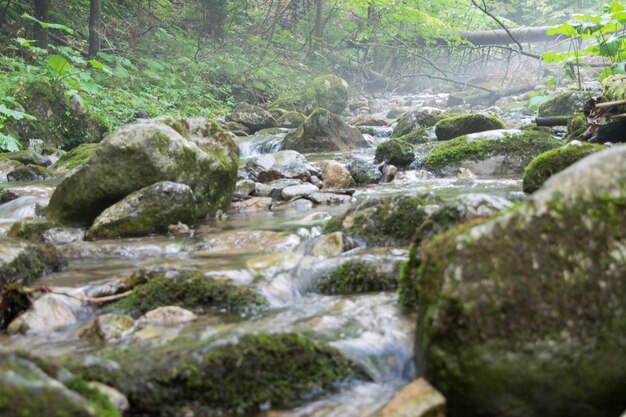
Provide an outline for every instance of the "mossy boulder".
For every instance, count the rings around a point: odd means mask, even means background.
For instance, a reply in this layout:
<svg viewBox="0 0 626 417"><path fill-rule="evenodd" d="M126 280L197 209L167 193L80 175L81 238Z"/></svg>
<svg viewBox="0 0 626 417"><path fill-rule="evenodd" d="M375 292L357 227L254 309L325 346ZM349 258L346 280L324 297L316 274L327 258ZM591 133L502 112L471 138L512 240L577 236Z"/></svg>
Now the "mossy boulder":
<svg viewBox="0 0 626 417"><path fill-rule="evenodd" d="M260 130L268 128L273 128L278 126L276 121L270 113L263 109L257 106L251 105L247 103L238 103L231 113L225 118L228 121L239 123L245 126L249 129L250 133L254 133Z"/></svg>
<svg viewBox="0 0 626 417"><path fill-rule="evenodd" d="M593 153L606 149L606 146L588 143L574 142L561 147L556 148L541 154L531 161L524 171L523 182L523 190L527 193L532 193L539 189L548 178Z"/></svg>
<svg viewBox="0 0 626 417"><path fill-rule="evenodd" d="M576 112L582 111L585 100L589 97L589 93L572 90L557 93L548 100L540 105L538 109L538 117L546 117L569 116Z"/></svg>
<svg viewBox="0 0 626 417"><path fill-rule="evenodd" d="M278 119L277 122L280 127L289 128L295 128L299 126L306 121L306 116L303 114L298 112L292 111L287 112Z"/></svg>
<svg viewBox="0 0 626 417"><path fill-rule="evenodd" d="M97 366L98 360L92 360L90 366L74 366L75 371L85 378L103 382L118 389L129 397L131 415L180 415L183 411L197 415L236 415L258 413L260 409L289 408L321 395L340 383L363 374L355 365L343 358L338 351L326 345L295 334L259 334L240 337L239 341L210 346L205 342L190 343L183 340L174 340L159 346L138 344L134 346L109 349L98 354L99 362L117 363L115 367Z"/></svg>
<svg viewBox="0 0 626 417"><path fill-rule="evenodd" d="M626 100L626 75L613 75L603 80L602 85L602 95L605 100L610 101L615 101Z"/></svg>
<svg viewBox="0 0 626 417"><path fill-rule="evenodd" d="M25 112L36 117L36 120L23 120L9 123L7 127L8 131L18 138L23 145L27 147L30 139L42 139L48 149L60 148L69 150L83 143L92 143L99 142L111 127L109 123L105 118L90 111L82 106L79 101L74 98L68 98L63 89L44 81L37 81L28 83L17 91L16 98Z"/></svg>
<svg viewBox="0 0 626 417"><path fill-rule="evenodd" d="M129 313L135 316L139 316L159 307L172 306L198 310L214 310L243 311L266 304L265 300L251 289L215 279L196 271L168 271L134 275L131 279L138 283L129 296L117 302L111 306L112 311Z"/></svg>
<svg viewBox="0 0 626 417"><path fill-rule="evenodd" d="M305 153L315 152L342 151L358 148L363 148L367 146L367 142L357 128L351 127L341 120L338 116L323 108L318 108L309 116L307 120L294 131L288 134L285 138L283 148Z"/></svg>
<svg viewBox="0 0 626 417"><path fill-rule="evenodd" d="M429 128L422 128L424 129L419 129L398 138L398 140L414 145L424 144L432 141L433 139Z"/></svg>
<svg viewBox="0 0 626 417"><path fill-rule="evenodd" d="M404 168L411 164L415 158L414 150L412 145L400 139L391 139L381 143L376 147L375 156L375 162L384 162L396 166L400 168Z"/></svg>
<svg viewBox="0 0 626 417"><path fill-rule="evenodd" d="M6 176L8 182L21 182L40 181L51 178L53 175L47 168L37 165L22 165L9 172Z"/></svg>
<svg viewBox="0 0 626 417"><path fill-rule="evenodd" d="M133 192L157 182L170 181L188 185L192 190L198 204L198 216L215 216L218 212L227 210L232 198L238 170L238 148L229 134L213 122L203 119L171 119L141 120L125 126L110 134L103 140L83 167L65 179L57 188L51 198L46 217L67 225L88 226L104 210Z"/></svg>
<svg viewBox="0 0 626 417"><path fill-rule="evenodd" d="M424 195L415 197L407 196L382 199L369 199L352 208L342 216L333 218L326 226L325 232L342 231L346 236L361 240L371 245L378 246L401 246L408 245L415 231L427 217L427 212L424 207L439 202L433 195Z"/></svg>
<svg viewBox="0 0 626 417"><path fill-rule="evenodd" d="M63 154L52 167L55 171L63 173L69 173L75 171L87 162L97 147L97 144L82 144L77 147Z"/></svg>
<svg viewBox="0 0 626 417"><path fill-rule="evenodd" d="M4 159L0 157L0 182L8 182L7 175L12 172L19 168L24 167L24 164L16 160Z"/></svg>
<svg viewBox="0 0 626 417"><path fill-rule="evenodd" d="M13 224L10 229L7 236L11 238L25 240L37 243L41 243L43 233L48 230L59 226L58 223L44 219L40 219L27 219L19 221Z"/></svg>
<svg viewBox="0 0 626 417"><path fill-rule="evenodd" d="M540 154L554 148L561 146L560 141L547 133L534 130L495 130L462 136L443 143L435 148L431 154L423 162L424 168L440 175L453 176L462 168L469 169L477 175L504 175L521 174L530 161Z"/></svg>
<svg viewBox="0 0 626 417"><path fill-rule="evenodd" d="M377 183L381 180L383 175L381 171L373 164L367 161L359 159L353 159L346 167L357 185L362 185L373 184Z"/></svg>
<svg viewBox="0 0 626 417"><path fill-rule="evenodd" d="M65 262L54 247L46 245L40 245L30 244L16 240L7 238L0 238L0 289L7 284L12 283L17 283L27 285L43 274L60 270L65 266Z"/></svg>
<svg viewBox="0 0 626 417"><path fill-rule="evenodd" d="M425 375L447 398L449 415L478 416L503 416L515 410L515 416L618 416L626 406L626 339L623 332L626 319L626 255L623 244L626 236L626 145L593 154L551 178L527 202L493 219L477 224L466 224L438 236L422 249L422 263L418 272L419 314L416 359L419 373Z"/></svg>
<svg viewBox="0 0 626 417"><path fill-rule="evenodd" d="M22 151L0 153L0 161L4 160L8 160L17 161L25 165L36 165L46 167L50 165L50 159L36 152L29 150L20 150Z"/></svg>
<svg viewBox="0 0 626 417"><path fill-rule="evenodd" d="M329 74L316 78L308 85L300 98L297 106L304 114L309 115L317 108L324 108L335 114L340 115L348 106L349 86L347 82L336 75Z"/></svg>
<svg viewBox="0 0 626 417"><path fill-rule="evenodd" d="M106 238L143 236L154 233L167 233L169 225L181 223L193 225L197 216L197 203L191 188L187 185L164 181L148 186L130 194L117 203L106 209L95 219L93 224L87 233L87 238Z"/></svg>
<svg viewBox="0 0 626 417"><path fill-rule="evenodd" d="M486 131L504 129L507 127L497 115L471 114L452 116L441 120L435 125L435 132L436 136L439 141L446 141L464 135Z"/></svg>
<svg viewBox="0 0 626 417"><path fill-rule="evenodd" d="M567 135L566 140L570 141L575 139L582 135L587 129L589 125L588 124L587 118L584 113L580 112L576 113L569 119L567 127Z"/></svg>
<svg viewBox="0 0 626 417"><path fill-rule="evenodd" d="M42 416L57 417L121 417L120 412L114 408L108 399L97 392L86 389L86 383L80 383L76 380L68 381L67 386L48 375L34 363L0 348L0 415L10 417Z"/></svg>
<svg viewBox="0 0 626 417"><path fill-rule="evenodd" d="M418 279L417 271L420 264L419 253L420 246L442 233L462 223L475 222L494 215L512 206L511 202L501 197L479 193L469 193L460 195L447 201L436 210L431 213L428 217L415 231L412 237L408 261L401 266L398 291L400 304L413 310L417 307L418 295L416 284Z"/></svg>
<svg viewBox="0 0 626 417"><path fill-rule="evenodd" d="M397 284L397 280L396 276L382 274L375 268L365 263L357 261L349 261L344 263L321 278L318 289L321 293L330 295L341 294L355 294L371 292L390 291L394 291Z"/></svg>
<svg viewBox="0 0 626 417"><path fill-rule="evenodd" d="M446 113L440 109L428 107L425 107L413 110L406 113L400 118L392 134L392 138L398 138L418 130L435 126L437 122L446 117Z"/></svg>

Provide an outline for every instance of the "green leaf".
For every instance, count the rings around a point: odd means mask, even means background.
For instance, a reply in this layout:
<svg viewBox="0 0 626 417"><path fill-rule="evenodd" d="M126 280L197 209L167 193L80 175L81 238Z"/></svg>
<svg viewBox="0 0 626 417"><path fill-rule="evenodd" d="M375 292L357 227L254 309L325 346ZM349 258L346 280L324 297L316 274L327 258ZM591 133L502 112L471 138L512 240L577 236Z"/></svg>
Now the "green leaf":
<svg viewBox="0 0 626 417"><path fill-rule="evenodd" d="M93 68L97 69L101 69L101 70L106 68L106 65L99 61L95 59L92 59L88 61Z"/></svg>
<svg viewBox="0 0 626 417"><path fill-rule="evenodd" d="M48 60L48 65L53 72L61 76L66 76L67 72L71 67L71 65L65 58L60 55L51 55Z"/></svg>
<svg viewBox="0 0 626 417"><path fill-rule="evenodd" d="M42 28L46 28L60 30L64 31L70 34L73 34L74 32L72 29L64 25L60 24L51 23L43 22L34 17L27 13L23 13L21 17L25 19L33 21L39 24Z"/></svg>
<svg viewBox="0 0 626 417"><path fill-rule="evenodd" d="M15 152L20 150L21 146L18 140L12 136L0 132L0 151L11 152Z"/></svg>
<svg viewBox="0 0 626 417"><path fill-rule="evenodd" d="M565 23L558 26L548 29L547 34L550 35L564 35L570 37L574 37L578 36L578 32L574 26L568 23Z"/></svg>
<svg viewBox="0 0 626 417"><path fill-rule="evenodd" d="M541 104L545 103L553 97L553 95L536 95L532 97L531 97L528 102L528 108L532 109L533 110L537 110Z"/></svg>
<svg viewBox="0 0 626 417"><path fill-rule="evenodd" d="M29 40L24 38L18 37L17 39L16 37L16 42L21 46L23 47L30 48L33 41L35 40Z"/></svg>
<svg viewBox="0 0 626 417"><path fill-rule="evenodd" d="M16 120L28 119L29 120L35 120L37 119L33 116L29 114L19 111L10 109L3 104L0 103L0 115L4 118L10 118Z"/></svg>

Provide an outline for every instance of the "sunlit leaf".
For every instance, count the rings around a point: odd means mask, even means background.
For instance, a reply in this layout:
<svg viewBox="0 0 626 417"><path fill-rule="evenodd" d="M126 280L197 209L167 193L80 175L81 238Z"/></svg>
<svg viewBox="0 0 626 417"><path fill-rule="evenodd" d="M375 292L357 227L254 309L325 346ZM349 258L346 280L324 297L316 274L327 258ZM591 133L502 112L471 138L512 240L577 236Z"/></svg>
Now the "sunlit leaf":
<svg viewBox="0 0 626 417"><path fill-rule="evenodd" d="M27 13L23 13L21 17L25 19L33 21L39 24L42 28L46 28L60 30L64 31L70 34L73 34L74 32L72 29L64 25L60 24L50 23L41 21Z"/></svg>
<svg viewBox="0 0 626 417"><path fill-rule="evenodd" d="M71 65L65 58L60 55L53 55L48 58L48 65L53 72L62 76L66 76L67 72L71 67Z"/></svg>

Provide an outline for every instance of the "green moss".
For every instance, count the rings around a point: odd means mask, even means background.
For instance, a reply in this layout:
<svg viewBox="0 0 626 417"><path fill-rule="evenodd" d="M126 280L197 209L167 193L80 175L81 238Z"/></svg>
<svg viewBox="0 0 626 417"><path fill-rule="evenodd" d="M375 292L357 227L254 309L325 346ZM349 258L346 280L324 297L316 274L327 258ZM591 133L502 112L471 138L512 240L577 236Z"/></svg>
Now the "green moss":
<svg viewBox="0 0 626 417"><path fill-rule="evenodd" d="M602 82L602 96L605 100L610 101L617 101L626 99L626 75L615 75L607 78Z"/></svg>
<svg viewBox="0 0 626 417"><path fill-rule="evenodd" d="M324 226L324 233L327 234L333 233L341 230L342 226L343 217L341 216L333 216Z"/></svg>
<svg viewBox="0 0 626 417"><path fill-rule="evenodd" d="M291 127L293 128L297 127L306 121L306 116L301 113L293 111L289 111L284 114L277 119L278 125L284 127Z"/></svg>
<svg viewBox="0 0 626 417"><path fill-rule="evenodd" d="M0 264L0 290L5 285L9 283L19 283L27 285L43 274L59 270L65 267L65 261L54 247L50 245L30 245L24 249L9 263Z"/></svg>
<svg viewBox="0 0 626 417"><path fill-rule="evenodd" d="M502 139L494 140L484 139L468 140L467 135L450 140L437 147L433 151L424 161L424 165L428 170L439 171L448 166L460 163L466 160L484 160L497 155L510 155L518 158L530 160L537 155L561 145L560 141L546 133L528 130L521 135L512 135L506 134Z"/></svg>
<svg viewBox="0 0 626 417"><path fill-rule="evenodd" d="M58 161L54 164L53 169L61 171L71 171L78 168L87 162L98 145L96 144L82 144L77 147L67 152L60 157Z"/></svg>
<svg viewBox="0 0 626 417"><path fill-rule="evenodd" d="M337 350L295 334L261 334L242 337L238 342L208 348L205 342L184 348L175 340L165 345L146 350L140 345L134 348L99 353L103 359L117 361L121 366L115 370L90 367L73 370L83 374L83 379L98 380L117 388L128 395L131 406L131 414L152 415L178 415L183 408L197 411L196 415L252 414L258 412L261 406L273 408L288 408L318 396L333 388L336 384L356 376L364 377L359 369L341 356Z"/></svg>
<svg viewBox="0 0 626 417"><path fill-rule="evenodd" d="M24 220L14 223L8 233L8 237L20 239L38 243L42 242L42 234L49 229L59 226L58 223L43 219L32 219L30 220Z"/></svg>
<svg viewBox="0 0 626 417"><path fill-rule="evenodd" d="M97 417L121 417L120 411L116 409L107 396L101 393L98 389L90 387L85 381L79 378L73 378L66 382L65 381L65 386L71 390L79 394L84 398L89 401Z"/></svg>
<svg viewBox="0 0 626 417"><path fill-rule="evenodd" d="M402 136L398 138L398 140L414 145L422 144L427 143L431 141L430 135L428 133L428 129L419 129L407 134Z"/></svg>
<svg viewBox="0 0 626 417"><path fill-rule="evenodd" d="M568 145L547 151L538 156L526 167L523 178L523 190L527 193L532 193L539 189L548 178L561 171L583 158L593 153L606 149L606 146L587 143L582 143L579 145Z"/></svg>
<svg viewBox="0 0 626 417"><path fill-rule="evenodd" d="M339 220L334 220L335 224L340 224L342 232L348 236L362 240L372 245L385 246L401 246L408 245L415 231L427 217L427 213L422 206L437 203L430 196L420 197L412 197L405 196L382 200L368 200L351 209Z"/></svg>
<svg viewBox="0 0 626 417"><path fill-rule="evenodd" d="M414 131L429 128L435 126L437 122L446 117L446 114L442 111L426 111L416 110L405 114L400 118L392 134L392 138L398 138L413 133Z"/></svg>
<svg viewBox="0 0 626 417"><path fill-rule="evenodd" d="M583 134L587 130L588 126L587 118L584 113L579 112L574 114L572 118L569 120L567 129L568 135L567 133L566 141L571 141Z"/></svg>
<svg viewBox="0 0 626 417"><path fill-rule="evenodd" d="M20 166L14 169L14 170L7 174L7 180L10 182L16 182L35 181L44 180L52 177L53 175L47 168L37 165L31 165Z"/></svg>
<svg viewBox="0 0 626 417"><path fill-rule="evenodd" d="M572 91L574 90L557 93L550 99L539 106L538 112L538 116L542 117L569 116L575 112L581 111L585 100L591 94L578 91Z"/></svg>
<svg viewBox="0 0 626 417"><path fill-rule="evenodd" d="M505 129L505 125L497 115L489 116L481 114L468 114L455 116L443 119L437 122L435 126L435 133L438 140L443 141L449 140L461 136L469 134L492 130Z"/></svg>
<svg viewBox="0 0 626 417"><path fill-rule="evenodd" d="M282 133L281 129L277 127L273 127L275 128L268 128L262 129L256 132L255 135L274 135Z"/></svg>
<svg viewBox="0 0 626 417"><path fill-rule="evenodd" d="M36 81L25 84L15 95L26 112L36 117L36 120L11 124L7 128L16 134L26 146L29 138L42 138L49 148L61 148L69 150L83 143L90 143L99 142L111 127L107 120L103 117L84 109L76 109L77 104L71 103L70 99L66 97L62 89L44 81Z"/></svg>
<svg viewBox="0 0 626 417"><path fill-rule="evenodd" d="M376 147L375 156L375 161L380 162L385 162L396 166L400 168L403 168L411 164L415 158L414 150L411 144L399 139L391 139L381 143Z"/></svg>
<svg viewBox="0 0 626 417"><path fill-rule="evenodd" d="M114 311L140 315L159 307L166 306L176 306L194 309L204 308L217 309L225 309L231 311L240 311L266 304L265 300L251 289L234 285L230 283L216 280L199 272L179 272L175 277L168 277L163 273L157 275L135 287L130 295L111 306Z"/></svg>
<svg viewBox="0 0 626 417"><path fill-rule="evenodd" d="M5 332L9 324L15 319L31 307L31 301L23 286L19 284L8 284L0 292L0 333Z"/></svg>
<svg viewBox="0 0 626 417"><path fill-rule="evenodd" d="M348 261L323 277L318 287L320 293L333 295L338 294L354 294L383 291L393 291L396 287L396 277L380 274L375 271L375 268L369 267L362 262L356 261Z"/></svg>

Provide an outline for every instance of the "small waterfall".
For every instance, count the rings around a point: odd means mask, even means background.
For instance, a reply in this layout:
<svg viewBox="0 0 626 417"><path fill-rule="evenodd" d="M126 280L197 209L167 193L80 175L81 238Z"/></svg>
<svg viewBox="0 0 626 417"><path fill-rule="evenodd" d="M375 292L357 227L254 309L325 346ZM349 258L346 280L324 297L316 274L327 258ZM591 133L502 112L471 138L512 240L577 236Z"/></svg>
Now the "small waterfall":
<svg viewBox="0 0 626 417"><path fill-rule="evenodd" d="M279 134L275 135L257 135L246 137L236 139L240 149L240 158L247 158L264 154L268 154L275 153L281 150L283 145L283 141L285 136L284 134Z"/></svg>

